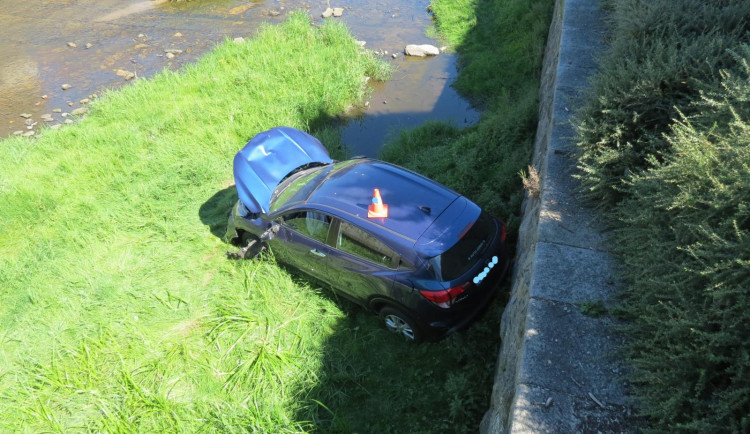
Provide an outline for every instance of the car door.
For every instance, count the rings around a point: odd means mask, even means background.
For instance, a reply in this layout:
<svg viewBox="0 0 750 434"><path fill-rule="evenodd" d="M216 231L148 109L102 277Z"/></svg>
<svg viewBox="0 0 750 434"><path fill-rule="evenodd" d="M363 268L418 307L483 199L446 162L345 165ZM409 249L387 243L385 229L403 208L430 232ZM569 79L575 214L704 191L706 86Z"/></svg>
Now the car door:
<svg viewBox="0 0 750 434"><path fill-rule="evenodd" d="M326 243L333 219L328 215L313 211L295 211L286 213L275 219L280 225L279 231L269 243L277 259L310 276L325 281L329 266L325 260L332 248Z"/></svg>
<svg viewBox="0 0 750 434"><path fill-rule="evenodd" d="M376 237L356 226L340 219L334 219L330 240L335 247L327 256L330 272L328 278L331 285L350 298L365 305L371 296L378 295L392 299L393 277L399 262L399 257L397 253Z"/></svg>

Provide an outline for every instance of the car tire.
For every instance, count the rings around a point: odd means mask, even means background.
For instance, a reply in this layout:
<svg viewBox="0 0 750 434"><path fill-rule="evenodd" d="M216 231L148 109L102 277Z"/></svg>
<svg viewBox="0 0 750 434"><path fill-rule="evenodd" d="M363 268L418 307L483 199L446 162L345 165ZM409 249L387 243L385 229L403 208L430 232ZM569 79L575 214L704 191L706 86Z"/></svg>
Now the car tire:
<svg viewBox="0 0 750 434"><path fill-rule="evenodd" d="M396 308L390 307L385 307L380 310L379 315L387 330L393 333L398 334L408 341L416 343L421 342L423 338L423 334L415 321L409 316Z"/></svg>
<svg viewBox="0 0 750 434"><path fill-rule="evenodd" d="M243 232L240 237L240 245L245 249L249 244L254 242L254 244L244 252L243 259L251 259L255 257L265 248L265 244L252 234L248 232Z"/></svg>

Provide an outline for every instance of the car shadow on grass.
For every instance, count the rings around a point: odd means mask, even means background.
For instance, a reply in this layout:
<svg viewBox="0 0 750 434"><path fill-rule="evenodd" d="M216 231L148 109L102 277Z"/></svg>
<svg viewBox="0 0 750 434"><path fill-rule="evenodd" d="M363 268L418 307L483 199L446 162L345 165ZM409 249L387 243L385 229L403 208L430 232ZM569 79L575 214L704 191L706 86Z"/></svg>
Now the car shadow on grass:
<svg viewBox="0 0 750 434"><path fill-rule="evenodd" d="M203 224L209 227L211 233L219 238L223 239L227 228L228 217L232 208L238 199L237 188L233 185L217 192L199 207L199 216Z"/></svg>
<svg viewBox="0 0 750 434"><path fill-rule="evenodd" d="M498 286L498 294L487 309L468 329L460 331L439 342L413 344L387 331L375 315L344 300L337 300L337 305L347 314L337 325L334 333L326 340L316 384L299 392L307 398L296 412L294 419L308 421L312 431L337 433L352 432L383 432L400 433L423 432L477 432L482 417L490 403L495 364L500 343L498 335L500 317L507 300L509 285L506 280Z"/></svg>

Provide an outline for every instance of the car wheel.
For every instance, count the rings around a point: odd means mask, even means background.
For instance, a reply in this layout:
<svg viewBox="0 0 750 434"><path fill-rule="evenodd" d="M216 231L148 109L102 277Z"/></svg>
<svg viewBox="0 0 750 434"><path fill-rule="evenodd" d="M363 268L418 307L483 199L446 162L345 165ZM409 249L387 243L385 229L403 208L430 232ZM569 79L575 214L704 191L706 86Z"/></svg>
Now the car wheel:
<svg viewBox="0 0 750 434"><path fill-rule="evenodd" d="M420 342L423 336L416 324L410 317L399 310L391 307L385 307L378 313L387 330L402 336L407 340L413 342Z"/></svg>
<svg viewBox="0 0 750 434"><path fill-rule="evenodd" d="M252 234L248 232L243 232L240 238L243 254L243 259L251 259L255 257L265 248L265 244Z"/></svg>

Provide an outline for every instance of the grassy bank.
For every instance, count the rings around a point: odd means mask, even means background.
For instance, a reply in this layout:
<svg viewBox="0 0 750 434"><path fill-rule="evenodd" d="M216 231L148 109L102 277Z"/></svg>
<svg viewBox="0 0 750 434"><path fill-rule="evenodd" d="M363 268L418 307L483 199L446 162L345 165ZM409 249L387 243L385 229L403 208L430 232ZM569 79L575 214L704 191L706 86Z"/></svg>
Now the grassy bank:
<svg viewBox="0 0 750 434"><path fill-rule="evenodd" d="M164 72L98 99L88 117L60 130L46 130L36 140L7 139L0 147L0 432L103 431L115 432L224 431L296 432L314 428L308 393L320 382L328 341L348 326L340 306L306 281L296 280L270 259L258 262L228 262L223 254L228 247L219 237L236 193L232 185L232 155L254 134L278 124L313 130L364 97L364 76L383 77L387 70L371 56L363 53L343 26L330 24L315 29L305 14L296 14L282 26L262 28L250 43L226 42L181 72Z"/></svg>
<svg viewBox="0 0 750 434"><path fill-rule="evenodd" d="M609 1L613 19L610 47L579 122L580 163L586 193L604 207L616 229L614 243L625 266L626 291L618 312L626 319L631 342L627 355L633 367L636 402L654 432L748 432L750 428L750 251L750 103L750 49L747 44L750 33L750 4L744 1L707 2L686 0L676 9L672 1Z"/></svg>
<svg viewBox="0 0 750 434"><path fill-rule="evenodd" d="M253 40L242 44L227 42L181 72L165 72L99 98L86 119L60 130L47 130L33 140L11 138L0 144L0 431L57 432L84 431L131 432L475 432L490 398L499 314L495 304L484 320L438 344L408 345L384 331L375 317L334 297L332 293L277 266L271 255L258 261L228 262L223 255L230 247L221 240L228 210L237 198L231 175L232 157L252 135L275 125L288 125L312 131L326 143L337 143L332 132L323 129L329 118L362 100L365 75L378 79L388 75L383 65L361 51L344 27L330 23L315 29L305 15L294 15L286 24L261 29Z"/></svg>
<svg viewBox="0 0 750 434"><path fill-rule="evenodd" d="M429 123L419 128L404 132L383 150L382 158L413 169L450 186L478 203L508 223L511 239L516 235L523 192L519 173L529 164L537 119L539 82L544 48L553 6L551 2L538 0L435 0L432 5L437 29L459 54L461 69L455 86L464 95L484 108L480 123L464 129L443 123Z"/></svg>

